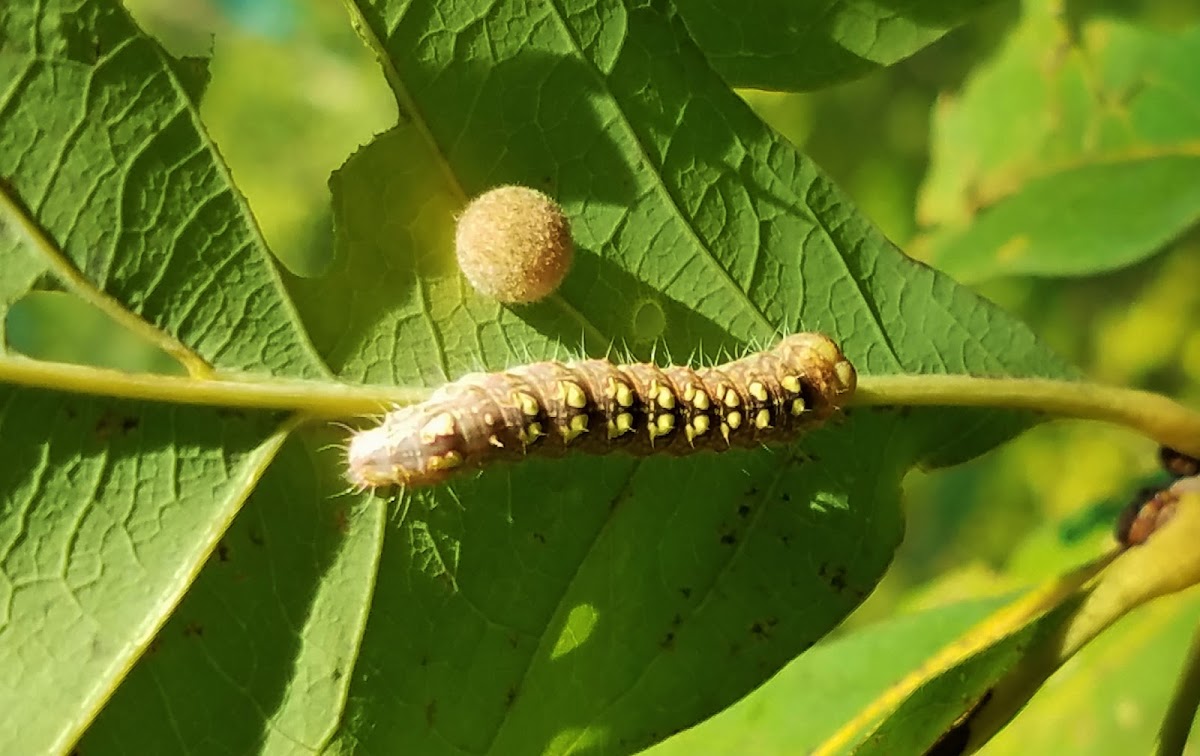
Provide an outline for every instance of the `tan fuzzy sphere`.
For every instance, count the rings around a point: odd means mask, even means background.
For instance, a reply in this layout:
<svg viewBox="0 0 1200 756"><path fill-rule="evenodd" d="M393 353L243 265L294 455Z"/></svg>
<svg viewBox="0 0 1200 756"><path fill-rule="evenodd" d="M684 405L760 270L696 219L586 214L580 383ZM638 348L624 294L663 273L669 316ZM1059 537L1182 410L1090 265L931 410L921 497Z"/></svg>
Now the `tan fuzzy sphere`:
<svg viewBox="0 0 1200 756"><path fill-rule="evenodd" d="M474 199L459 217L456 234L456 252L459 265L466 278L478 292L505 303L529 303L542 299L557 289L570 269L573 257L573 246L568 222L560 206L545 194L524 186L503 186L488 191Z"/></svg>

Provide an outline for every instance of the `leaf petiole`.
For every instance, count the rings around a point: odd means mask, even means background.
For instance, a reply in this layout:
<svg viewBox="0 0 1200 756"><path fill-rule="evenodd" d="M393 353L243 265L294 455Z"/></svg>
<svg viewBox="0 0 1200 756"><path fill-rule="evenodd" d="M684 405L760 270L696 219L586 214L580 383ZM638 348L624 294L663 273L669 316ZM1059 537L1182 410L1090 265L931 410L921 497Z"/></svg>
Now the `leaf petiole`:
<svg viewBox="0 0 1200 756"><path fill-rule="evenodd" d="M851 406L955 406L1027 410L1058 417L1106 421L1133 429L1161 444L1192 456L1200 457L1200 413L1164 396L1146 391L1081 382L1040 379L1010 378L985 378L963 375L860 375Z"/></svg>
<svg viewBox="0 0 1200 756"><path fill-rule="evenodd" d="M1166 397L1145 391L1078 382L1035 379L983 378L960 375L862 375L850 406L954 406L1027 410L1060 417L1101 420L1129 427L1164 445L1193 456L1200 456L1200 414ZM429 397L431 390L423 387L365 386L327 382L286 380L250 375L219 373L208 379L120 371L15 357L0 358L0 382L80 393L176 403L296 411L313 416L336 417L378 413L389 408L416 403Z"/></svg>
<svg viewBox="0 0 1200 756"><path fill-rule="evenodd" d="M132 373L86 366L35 360L17 357L1 357L0 362L0 382L67 392L183 404L295 411L313 417L341 417L376 414L396 406L417 403L428 397L430 390L418 387L362 386L329 382L290 380L262 376L222 373L204 379L146 373Z"/></svg>

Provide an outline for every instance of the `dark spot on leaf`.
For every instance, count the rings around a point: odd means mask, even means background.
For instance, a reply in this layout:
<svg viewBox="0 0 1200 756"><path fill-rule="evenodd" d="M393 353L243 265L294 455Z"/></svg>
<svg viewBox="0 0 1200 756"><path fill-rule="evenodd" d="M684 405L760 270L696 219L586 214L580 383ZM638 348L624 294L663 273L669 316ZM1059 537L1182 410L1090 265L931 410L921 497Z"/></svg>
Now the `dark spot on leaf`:
<svg viewBox="0 0 1200 756"><path fill-rule="evenodd" d="M428 655L424 655L419 659L419 664L422 668L427 667L430 662L430 659Z"/></svg>
<svg viewBox="0 0 1200 756"><path fill-rule="evenodd" d="M765 623L755 621L752 625L750 629L751 634L758 639L763 640L769 639L769 633Z"/></svg>
<svg viewBox="0 0 1200 756"><path fill-rule="evenodd" d="M815 461L815 458L801 451L794 451L786 456L786 464L797 468L806 465Z"/></svg>
<svg viewBox="0 0 1200 756"><path fill-rule="evenodd" d="M192 620L184 628L183 633L185 637L202 637L204 633L203 625L197 621Z"/></svg>
<svg viewBox="0 0 1200 756"><path fill-rule="evenodd" d="M720 543L724 545L732 545L736 543L736 536L732 533L724 533L720 538Z"/></svg>
<svg viewBox="0 0 1200 756"><path fill-rule="evenodd" d="M537 543L542 544L546 544L546 538L544 534L535 531L532 535L532 537Z"/></svg>
<svg viewBox="0 0 1200 756"><path fill-rule="evenodd" d="M331 675L332 680L336 682L341 680L344 673L340 667L335 667Z"/></svg>
<svg viewBox="0 0 1200 756"><path fill-rule="evenodd" d="M258 546L262 546L265 544L265 540L261 534L256 531L252 530L248 534L248 538L253 545Z"/></svg>
<svg viewBox="0 0 1200 756"><path fill-rule="evenodd" d="M667 632L659 644L660 648L664 650L670 650L674 648L675 634L672 630L671 632Z"/></svg>
<svg viewBox="0 0 1200 756"><path fill-rule="evenodd" d="M139 426L140 421L137 417L122 416L111 410L105 410L97 420L93 430L97 439L101 441L107 440L117 433L126 434Z"/></svg>
<svg viewBox="0 0 1200 756"><path fill-rule="evenodd" d="M746 493L745 495L750 498L756 497L759 495L759 491L756 486L752 486Z"/></svg>
<svg viewBox="0 0 1200 756"><path fill-rule="evenodd" d="M790 546L791 536L786 534L784 534L779 537L781 542L785 547Z"/></svg>
<svg viewBox="0 0 1200 756"><path fill-rule="evenodd" d="M678 628L682 623L682 619L681 615L677 613L673 617L671 621L671 628Z"/></svg>
<svg viewBox="0 0 1200 756"><path fill-rule="evenodd" d="M744 503L738 506L737 512L738 516L742 518L746 518L750 514L751 510L751 505Z"/></svg>
<svg viewBox="0 0 1200 756"><path fill-rule="evenodd" d="M690 598L692 593L692 589L688 587L681 587L679 590L680 594L686 599Z"/></svg>
<svg viewBox="0 0 1200 756"><path fill-rule="evenodd" d="M64 413L68 420L73 420L77 417L77 413L76 409L72 406L68 406L64 408Z"/></svg>
<svg viewBox="0 0 1200 756"><path fill-rule="evenodd" d="M782 502L786 503L790 503L791 499L790 494L789 494L785 492L780 497Z"/></svg>
<svg viewBox="0 0 1200 756"><path fill-rule="evenodd" d="M842 592L846 587L846 581L847 573L845 567L840 565L832 566L828 563L822 563L818 572L819 577L832 589L836 592Z"/></svg>
<svg viewBox="0 0 1200 756"><path fill-rule="evenodd" d="M223 539L217 543L216 555L219 562L225 562L229 561L229 548L227 544Z"/></svg>
<svg viewBox="0 0 1200 756"><path fill-rule="evenodd" d="M435 725L436 713L437 705L436 698L428 702L424 708L424 714L427 725L431 728Z"/></svg>
<svg viewBox="0 0 1200 756"><path fill-rule="evenodd" d="M516 685L509 687L506 693L504 705L505 708L511 708L518 696L519 691Z"/></svg>

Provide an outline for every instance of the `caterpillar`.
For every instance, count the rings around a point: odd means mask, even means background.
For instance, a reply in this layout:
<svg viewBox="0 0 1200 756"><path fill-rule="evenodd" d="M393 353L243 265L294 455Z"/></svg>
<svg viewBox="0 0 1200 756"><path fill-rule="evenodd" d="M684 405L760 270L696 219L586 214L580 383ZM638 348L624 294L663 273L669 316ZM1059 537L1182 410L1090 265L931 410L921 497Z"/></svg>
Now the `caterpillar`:
<svg viewBox="0 0 1200 756"><path fill-rule="evenodd" d="M636 455L677 455L785 442L824 422L853 396L857 379L855 369L832 340L822 334L802 333L784 337L771 349L708 368L644 364L615 365L605 360L533 363L500 372L468 374L436 390L427 401L388 412L379 426L353 434L347 450L348 480L360 489L397 485L412 488L438 484L456 474L502 460L517 460L532 454L555 456L571 451L598 454L620 451Z"/></svg>

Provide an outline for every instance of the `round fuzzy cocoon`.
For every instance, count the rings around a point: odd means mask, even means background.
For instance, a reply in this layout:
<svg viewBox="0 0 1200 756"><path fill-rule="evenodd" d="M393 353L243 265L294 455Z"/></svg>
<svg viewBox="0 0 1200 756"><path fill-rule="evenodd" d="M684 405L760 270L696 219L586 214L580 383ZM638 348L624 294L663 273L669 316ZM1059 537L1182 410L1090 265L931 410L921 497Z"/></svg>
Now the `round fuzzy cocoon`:
<svg viewBox="0 0 1200 756"><path fill-rule="evenodd" d="M459 217L456 234L456 255L463 274L478 292L504 303L530 303L542 299L557 289L570 269L573 257L573 246L568 222L560 206L545 194L525 186L502 186L488 191L475 198Z"/></svg>

